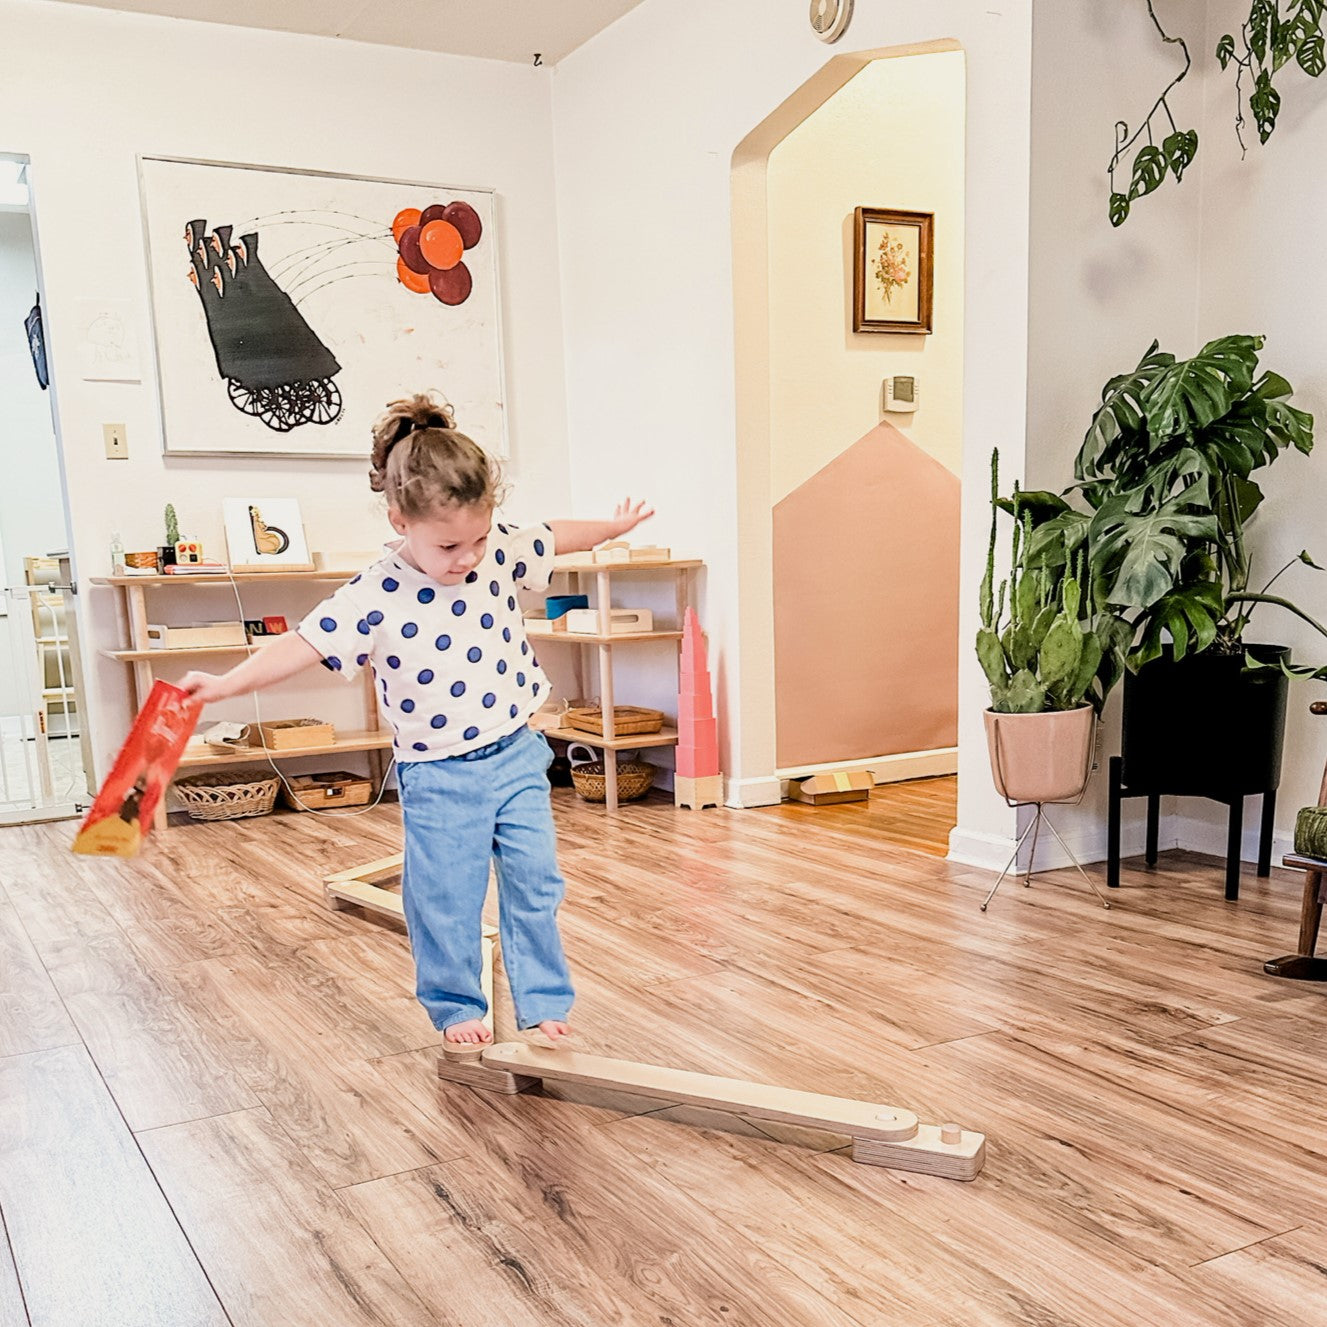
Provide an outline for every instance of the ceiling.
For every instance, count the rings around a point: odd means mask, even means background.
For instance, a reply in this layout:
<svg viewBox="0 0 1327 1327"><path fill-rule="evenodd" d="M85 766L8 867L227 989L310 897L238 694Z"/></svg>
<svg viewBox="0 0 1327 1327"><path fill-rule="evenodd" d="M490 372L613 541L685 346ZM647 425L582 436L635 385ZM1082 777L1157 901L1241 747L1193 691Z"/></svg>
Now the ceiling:
<svg viewBox="0 0 1327 1327"><path fill-rule="evenodd" d="M62 3L90 5L105 9L162 15L238 26L302 33L484 58L533 63L536 52L551 66L636 6L642 0L58 0Z"/></svg>

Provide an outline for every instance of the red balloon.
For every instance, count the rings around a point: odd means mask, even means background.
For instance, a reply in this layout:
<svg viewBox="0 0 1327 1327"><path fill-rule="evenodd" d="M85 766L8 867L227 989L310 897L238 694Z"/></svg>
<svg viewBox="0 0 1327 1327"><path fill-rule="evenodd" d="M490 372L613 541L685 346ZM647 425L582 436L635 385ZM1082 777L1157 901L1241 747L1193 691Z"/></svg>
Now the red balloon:
<svg viewBox="0 0 1327 1327"><path fill-rule="evenodd" d="M446 210L446 206L441 204L434 204L423 210L418 224L422 227L434 220L444 219L444 215Z"/></svg>
<svg viewBox="0 0 1327 1327"><path fill-rule="evenodd" d="M414 293L424 294L430 291L430 277L412 271L405 263L403 259L398 258L397 265L398 280L409 290Z"/></svg>
<svg viewBox="0 0 1327 1327"><path fill-rule="evenodd" d="M392 230L393 238L399 243L402 233L410 227L420 224L421 213L419 209L407 208L399 211L392 223Z"/></svg>
<svg viewBox="0 0 1327 1327"><path fill-rule="evenodd" d="M427 276L431 265L420 251L420 238L421 232L419 226L411 226L404 231L399 239L398 246L401 259L410 270L422 276Z"/></svg>
<svg viewBox="0 0 1327 1327"><path fill-rule="evenodd" d="M483 233L482 223L477 213L469 204L457 201L450 204L444 209L443 218L456 228L462 238L464 248L468 250L477 244Z"/></svg>
<svg viewBox="0 0 1327 1327"><path fill-rule="evenodd" d="M469 271L463 262L459 262L448 270L433 270L429 276L429 286L434 296L441 302L448 305L459 305L467 299L472 289L472 279Z"/></svg>
<svg viewBox="0 0 1327 1327"><path fill-rule="evenodd" d="M418 242L421 255L434 268L445 270L450 269L460 262L464 249L462 237L458 230L446 220L437 219L426 224L420 229Z"/></svg>

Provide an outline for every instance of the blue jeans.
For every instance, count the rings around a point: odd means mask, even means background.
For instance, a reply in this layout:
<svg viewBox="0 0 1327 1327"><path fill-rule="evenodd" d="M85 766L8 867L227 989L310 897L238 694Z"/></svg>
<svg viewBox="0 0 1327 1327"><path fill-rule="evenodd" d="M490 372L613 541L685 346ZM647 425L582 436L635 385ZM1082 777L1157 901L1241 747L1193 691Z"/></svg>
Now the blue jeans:
<svg viewBox="0 0 1327 1327"><path fill-rule="evenodd" d="M398 764L405 833L404 908L416 969L418 997L437 1030L488 1012L481 988L481 927L491 859L497 867L501 952L520 1029L567 1018L574 996L555 917L566 888L558 868L547 772L553 754L545 739L526 726L492 744L453 758Z"/></svg>

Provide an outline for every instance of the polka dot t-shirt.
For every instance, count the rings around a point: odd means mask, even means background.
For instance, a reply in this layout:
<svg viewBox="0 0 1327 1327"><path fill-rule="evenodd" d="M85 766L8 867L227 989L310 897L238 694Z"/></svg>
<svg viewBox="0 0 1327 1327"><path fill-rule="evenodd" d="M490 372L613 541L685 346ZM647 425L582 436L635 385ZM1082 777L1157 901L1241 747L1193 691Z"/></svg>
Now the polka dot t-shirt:
<svg viewBox="0 0 1327 1327"><path fill-rule="evenodd" d="M523 527L495 522L483 561L459 584L446 587L403 561L392 544L380 559L308 614L296 629L322 656L324 665L349 680L371 665L382 707L395 728L396 756L401 761L431 760L458 755L490 743L520 728L548 697L549 686L526 637L516 590L543 591L550 582L554 554L552 530L546 525Z"/></svg>

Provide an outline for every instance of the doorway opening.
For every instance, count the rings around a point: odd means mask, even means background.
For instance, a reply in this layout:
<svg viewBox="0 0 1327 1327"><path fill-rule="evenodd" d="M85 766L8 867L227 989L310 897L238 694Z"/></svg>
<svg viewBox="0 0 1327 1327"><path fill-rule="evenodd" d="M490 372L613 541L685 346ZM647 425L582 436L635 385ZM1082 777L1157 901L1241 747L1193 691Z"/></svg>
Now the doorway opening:
<svg viewBox="0 0 1327 1327"><path fill-rule="evenodd" d="M82 703L67 506L50 393L50 372L26 157L0 153L0 400L4 405L0 434L0 472L14 478L0 486L0 825L73 816L88 804L88 761Z"/></svg>

